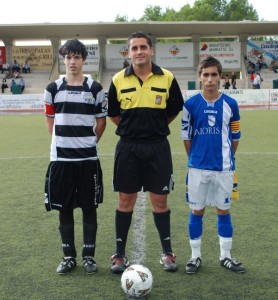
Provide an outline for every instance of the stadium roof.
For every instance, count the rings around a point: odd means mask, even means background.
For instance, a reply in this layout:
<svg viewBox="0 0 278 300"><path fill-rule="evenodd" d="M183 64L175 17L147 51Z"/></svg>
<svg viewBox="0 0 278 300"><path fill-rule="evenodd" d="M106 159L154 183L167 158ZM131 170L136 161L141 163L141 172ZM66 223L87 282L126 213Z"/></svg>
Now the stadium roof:
<svg viewBox="0 0 278 300"><path fill-rule="evenodd" d="M185 38L194 35L198 35L201 37L236 37L240 35L255 36L274 36L278 35L278 21L250 21L228 22L215 22L201 21L179 22L151 22L112 22L106 23L102 22L92 23L62 23L18 24L14 24L0 25L0 39L23 40L47 40L52 37L56 37L60 39L69 39L73 38L86 39L97 39L100 37L104 37L108 39L126 39L132 32L140 30L150 34L158 38Z"/></svg>

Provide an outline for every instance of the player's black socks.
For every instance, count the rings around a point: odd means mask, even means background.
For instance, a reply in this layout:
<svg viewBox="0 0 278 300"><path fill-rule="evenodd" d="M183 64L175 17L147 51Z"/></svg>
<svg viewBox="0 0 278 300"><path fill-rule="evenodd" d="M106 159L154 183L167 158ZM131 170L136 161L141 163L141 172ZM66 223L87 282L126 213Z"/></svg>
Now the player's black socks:
<svg viewBox="0 0 278 300"><path fill-rule="evenodd" d="M66 257L70 256L72 257L76 257L76 250L74 240L74 223L73 210L71 211L64 212L60 211L59 214L59 218L60 224L59 228L61 237L63 250L65 258Z"/></svg>
<svg viewBox="0 0 278 300"><path fill-rule="evenodd" d="M59 228L61 236L63 252L65 257L76 257L76 251L74 241L74 225L70 224L68 225L60 225Z"/></svg>
<svg viewBox="0 0 278 300"><path fill-rule="evenodd" d="M97 216L96 209L94 209L87 211L83 210L83 246L82 257L87 256L93 256L94 258L95 252L95 248L97 229Z"/></svg>
<svg viewBox="0 0 278 300"><path fill-rule="evenodd" d="M127 239L129 229L131 224L132 218L132 213L134 212L122 212L118 210L116 210L115 222L116 234L116 253L124 255L125 254L125 250Z"/></svg>
<svg viewBox="0 0 278 300"><path fill-rule="evenodd" d="M153 212L154 221L156 226L159 233L160 238L162 247L163 253L170 252L172 252L171 242L170 227L170 215L171 211L169 209L168 211L161 213L157 213Z"/></svg>

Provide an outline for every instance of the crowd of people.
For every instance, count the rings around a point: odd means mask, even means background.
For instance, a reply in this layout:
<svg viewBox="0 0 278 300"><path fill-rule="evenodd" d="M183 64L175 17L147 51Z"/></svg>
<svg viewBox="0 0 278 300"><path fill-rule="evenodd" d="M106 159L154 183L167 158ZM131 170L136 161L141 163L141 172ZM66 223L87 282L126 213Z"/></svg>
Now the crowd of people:
<svg viewBox="0 0 278 300"><path fill-rule="evenodd" d="M13 92L18 91L13 88L16 86L20 86L20 90L21 94L24 91L25 87L25 81L23 78L22 73L30 73L31 71L30 67L28 63L29 62L25 62L21 68L19 63L15 59L12 65L8 64L10 63L4 62L2 66L1 72L3 75L2 81L1 88L2 93L5 93L5 90L9 88L9 83L10 85L10 92Z"/></svg>
<svg viewBox="0 0 278 300"><path fill-rule="evenodd" d="M20 93L18 92L19 90L22 94L25 89L25 81L23 77L24 76L21 76L14 79L14 78L10 80L10 81L4 77L5 78L2 78L1 86L1 90L3 94L5 93L6 89L10 89L8 90L12 93ZM19 87L19 89L16 88ZM20 80L17 80L18 79Z"/></svg>
<svg viewBox="0 0 278 300"><path fill-rule="evenodd" d="M154 222L159 238L161 254L158 260L164 271L175 272L178 268L176 257L172 248L171 224L170 219L171 212L167 199L174 186L173 167L170 144L167 137L170 133L169 124L182 112L181 136L185 147L184 157L188 156L187 191L185 199L191 210L188 225L189 242L192 250L191 256L185 266L185 273L194 274L200 269L202 261L201 251L202 223L206 206L212 206L216 208L219 242L218 265L237 273L245 272L245 267L231 255L233 232L230 209L232 203L233 179L235 168L235 155L240 138L240 116L237 101L219 90L222 72L221 62L211 56L200 62L197 75L202 83L202 90L185 102L176 79L170 71L153 63L154 50L150 36L140 31L132 34L128 39L128 47L130 64L113 76L107 98L101 84L83 75L83 67L88 54L85 45L77 39L68 40L60 49L66 69L66 75L47 85L44 95L46 123L49 132L52 137L50 159L45 178L45 195L44 204L47 211L57 210L63 258L56 270L57 274L62 275L72 272L77 266L77 254L74 231L75 226L74 209L81 208L83 221L83 247L81 253L82 264L86 274L96 273L98 269L96 261L97 208L104 201L102 172L97 147L105 130L107 116L115 125L115 133L119 138L115 150L114 168L112 181L113 191L117 193L117 207L115 213L115 248L111 257L111 273L122 273L130 264L126 250L133 212L139 191L148 192Z"/></svg>

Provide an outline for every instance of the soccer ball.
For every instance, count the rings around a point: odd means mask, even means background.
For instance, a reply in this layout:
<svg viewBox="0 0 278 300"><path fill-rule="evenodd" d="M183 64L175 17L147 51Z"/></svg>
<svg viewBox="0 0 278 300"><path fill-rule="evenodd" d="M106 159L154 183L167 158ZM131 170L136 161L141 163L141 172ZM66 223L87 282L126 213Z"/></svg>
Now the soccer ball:
<svg viewBox="0 0 278 300"><path fill-rule="evenodd" d="M121 284L122 288L126 295L127 295L134 298L138 298L146 296L151 291L153 282L153 278L152 274L148 268L142 265L138 264L134 264L125 269L121 277Z"/></svg>

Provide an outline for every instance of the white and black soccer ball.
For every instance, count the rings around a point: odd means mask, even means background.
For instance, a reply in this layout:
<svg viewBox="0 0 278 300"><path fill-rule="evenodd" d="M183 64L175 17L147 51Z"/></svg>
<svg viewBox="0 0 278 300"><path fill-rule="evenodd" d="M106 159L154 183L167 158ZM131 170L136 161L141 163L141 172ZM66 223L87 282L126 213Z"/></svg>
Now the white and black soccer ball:
<svg viewBox="0 0 278 300"><path fill-rule="evenodd" d="M140 298L145 296L150 293L153 283L153 277L151 271L146 267L142 265L138 264L134 264L126 268L121 277L121 284L122 288L126 295L127 295L134 298Z"/></svg>

